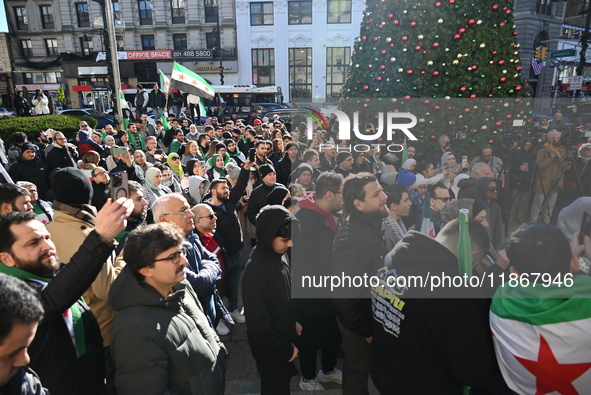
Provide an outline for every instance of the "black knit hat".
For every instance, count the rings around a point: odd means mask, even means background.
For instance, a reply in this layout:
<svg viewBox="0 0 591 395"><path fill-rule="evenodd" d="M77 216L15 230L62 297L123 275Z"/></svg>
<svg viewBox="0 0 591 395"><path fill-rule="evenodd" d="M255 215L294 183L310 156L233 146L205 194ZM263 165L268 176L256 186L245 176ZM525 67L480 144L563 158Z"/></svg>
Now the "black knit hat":
<svg viewBox="0 0 591 395"><path fill-rule="evenodd" d="M275 170L273 166L269 164L264 164L260 166L259 171L263 180L268 174L272 173L275 173Z"/></svg>
<svg viewBox="0 0 591 395"><path fill-rule="evenodd" d="M352 156L351 152L347 151L340 151L336 156L336 165L338 165L340 164L349 157Z"/></svg>
<svg viewBox="0 0 591 395"><path fill-rule="evenodd" d="M35 150L35 146L31 143L29 142L25 142L21 147L21 154L28 150L32 150L36 152Z"/></svg>
<svg viewBox="0 0 591 395"><path fill-rule="evenodd" d="M66 167L57 169L51 173L51 183L53 187L53 193L56 201L66 204L89 204L93 195L93 189L89 177L80 169L72 167Z"/></svg>

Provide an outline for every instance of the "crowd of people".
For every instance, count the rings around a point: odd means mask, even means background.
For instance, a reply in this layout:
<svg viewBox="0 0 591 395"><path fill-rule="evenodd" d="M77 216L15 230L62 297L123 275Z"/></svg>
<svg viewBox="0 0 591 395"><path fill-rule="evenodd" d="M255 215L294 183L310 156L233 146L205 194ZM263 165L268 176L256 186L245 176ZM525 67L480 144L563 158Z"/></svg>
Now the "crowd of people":
<svg viewBox="0 0 591 395"><path fill-rule="evenodd" d="M561 144L560 124L541 121L531 136L518 141L508 135L496 146L486 145L470 161L442 134L434 148L424 153L411 146L396 154L371 145L362 153L328 130L315 130L312 141L306 138L306 125L286 125L279 117L265 119L252 112L247 119L210 117L200 126L180 114L167 113L170 127L149 121L142 104L157 100L138 87L138 117L125 129L92 130L86 121L70 140L59 130L14 133L12 145L0 146L2 165L0 192L0 393L51 394L130 394L145 393L224 394L227 350L220 337L230 334L234 325L246 325L249 345L257 367L263 395L289 394L297 358L302 376L297 386L304 391L324 390L323 383L339 383L344 394L406 394L459 393L466 387L472 394L588 393L591 389L591 316L590 281L591 238L578 233L585 211L591 212L591 143L580 144L570 160ZM412 276L459 276L460 211L467 209L473 274L493 279L488 287L445 287L433 290L386 285L388 279ZM295 287L310 273L325 278L341 274L352 277L379 276L381 283L370 287ZM113 180L126 174L126 197L115 198ZM543 279L536 285L520 280L537 274ZM520 227L507 235L507 222ZM515 280L509 287L494 279ZM342 370L336 364L343 357Z"/></svg>

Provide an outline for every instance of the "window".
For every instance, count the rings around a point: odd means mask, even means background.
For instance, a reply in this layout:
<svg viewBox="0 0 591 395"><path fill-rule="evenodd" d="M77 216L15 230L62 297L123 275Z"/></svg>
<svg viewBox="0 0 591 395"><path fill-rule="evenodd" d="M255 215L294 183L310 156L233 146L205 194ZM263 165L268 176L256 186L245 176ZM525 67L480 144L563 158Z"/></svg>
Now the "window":
<svg viewBox="0 0 591 395"><path fill-rule="evenodd" d="M43 5L39 7L40 11L41 19L43 28L46 29L54 29L54 20L52 6L50 5Z"/></svg>
<svg viewBox="0 0 591 395"><path fill-rule="evenodd" d="M32 84L33 82L33 73L29 72L25 73L22 73L22 80L23 84Z"/></svg>
<svg viewBox="0 0 591 395"><path fill-rule="evenodd" d="M47 56L57 56L58 54L58 50L57 39L45 39L45 44L46 52Z"/></svg>
<svg viewBox="0 0 591 395"><path fill-rule="evenodd" d="M142 44L142 49L145 50L155 50L155 40L154 35L143 35L141 36Z"/></svg>
<svg viewBox="0 0 591 395"><path fill-rule="evenodd" d="M153 24L152 15L152 8L151 1L149 0L139 0L138 4L139 8L139 11L140 25L151 25Z"/></svg>
<svg viewBox="0 0 591 395"><path fill-rule="evenodd" d="M290 25L295 24L312 24L312 1L288 1L288 20Z"/></svg>
<svg viewBox="0 0 591 395"><path fill-rule="evenodd" d="M259 3L250 3L251 26L262 25L273 25L274 21L273 12L273 2L263 2Z"/></svg>
<svg viewBox="0 0 591 395"><path fill-rule="evenodd" d="M351 14L352 4L351 0L328 0L328 8L327 23L351 23Z"/></svg>
<svg viewBox="0 0 591 395"><path fill-rule="evenodd" d="M122 16L119 2L117 1L113 1L112 3L112 7L115 21L116 20L121 20L123 19Z"/></svg>
<svg viewBox="0 0 591 395"><path fill-rule="evenodd" d="M86 35L83 36L85 37L80 37L80 44L82 51L84 55L91 55L93 52L93 42L91 38L90 38Z"/></svg>
<svg viewBox="0 0 591 395"><path fill-rule="evenodd" d="M76 7L78 26L81 27L90 27L90 20L89 13L88 4L84 3L76 3Z"/></svg>
<svg viewBox="0 0 591 395"><path fill-rule="evenodd" d="M311 98L312 84L312 48L289 48L289 63L290 85L290 93L292 99L305 98Z"/></svg>
<svg viewBox="0 0 591 395"><path fill-rule="evenodd" d="M185 34L173 34L173 48L179 50L183 49L187 49L187 35Z"/></svg>
<svg viewBox="0 0 591 395"><path fill-rule="evenodd" d="M124 51L124 41L123 36L119 35L117 35L116 38L117 46L117 50L120 51Z"/></svg>
<svg viewBox="0 0 591 395"><path fill-rule="evenodd" d="M14 12L17 30L28 30L28 17L27 12L25 7L14 7Z"/></svg>
<svg viewBox="0 0 591 395"><path fill-rule="evenodd" d="M27 72L25 73L15 74L15 82L20 83L26 84L45 83L58 83L58 80L61 79L61 73L52 72L42 73L37 73Z"/></svg>
<svg viewBox="0 0 591 395"><path fill-rule="evenodd" d="M217 0L206 0L204 1L205 9L205 21L206 23L217 22L218 20L218 5Z"/></svg>
<svg viewBox="0 0 591 395"><path fill-rule="evenodd" d="M551 0L538 0L536 5L536 9L537 13L545 15L551 15L552 8L552 4Z"/></svg>
<svg viewBox="0 0 591 395"><path fill-rule="evenodd" d="M275 84L274 71L274 49L252 49L252 72L253 84L259 86L267 86Z"/></svg>
<svg viewBox="0 0 591 395"><path fill-rule="evenodd" d="M211 32L206 32L206 46L209 50L214 48L217 50L215 51L214 52L214 57L219 57L219 51L220 47L219 42L219 36L217 30L215 30Z"/></svg>
<svg viewBox="0 0 591 395"><path fill-rule="evenodd" d="M23 57L31 57L33 56L32 47L32 42L29 38L24 40L20 40L20 43L21 53Z"/></svg>
<svg viewBox="0 0 591 395"><path fill-rule="evenodd" d="M327 63L326 76L326 98L340 98L341 90L345 82L350 62L350 53L351 51L349 47L329 47L327 50L327 58L326 65Z"/></svg>
<svg viewBox="0 0 591 395"><path fill-rule="evenodd" d="M185 22L185 7L184 0L171 0L172 14L172 23L175 24L184 24Z"/></svg>

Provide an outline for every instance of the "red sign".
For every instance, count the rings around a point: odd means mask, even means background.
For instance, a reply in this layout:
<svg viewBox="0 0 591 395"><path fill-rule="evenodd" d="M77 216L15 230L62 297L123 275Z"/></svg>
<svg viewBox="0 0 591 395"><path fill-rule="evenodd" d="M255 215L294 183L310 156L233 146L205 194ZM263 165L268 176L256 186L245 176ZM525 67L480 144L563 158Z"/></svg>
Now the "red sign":
<svg viewBox="0 0 591 395"><path fill-rule="evenodd" d="M6 82L8 78L6 74L0 74L0 81L2 82Z"/></svg>
<svg viewBox="0 0 591 395"><path fill-rule="evenodd" d="M126 51L126 60L139 60L143 59L147 60L154 59L171 59L171 50L150 50L148 51Z"/></svg>

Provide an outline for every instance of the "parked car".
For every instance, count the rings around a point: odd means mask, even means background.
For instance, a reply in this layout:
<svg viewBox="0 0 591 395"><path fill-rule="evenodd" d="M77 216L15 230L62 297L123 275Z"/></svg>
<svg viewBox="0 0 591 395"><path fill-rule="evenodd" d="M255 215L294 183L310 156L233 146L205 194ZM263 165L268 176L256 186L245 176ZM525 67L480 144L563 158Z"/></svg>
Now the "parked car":
<svg viewBox="0 0 591 395"><path fill-rule="evenodd" d="M0 108L0 119L5 119L18 117L15 111L11 109L7 108Z"/></svg>
<svg viewBox="0 0 591 395"><path fill-rule="evenodd" d="M62 115L79 116L88 116L93 118L97 120L98 122L97 128L100 129L104 128L108 124L115 126L119 123L113 118L113 116L100 112L91 108L86 108L82 109L69 109L57 112Z"/></svg>
<svg viewBox="0 0 591 395"><path fill-rule="evenodd" d="M276 103L252 103L251 105L253 109L254 110L258 113L260 114L265 113L270 111L281 110L286 108L290 108L288 106Z"/></svg>

